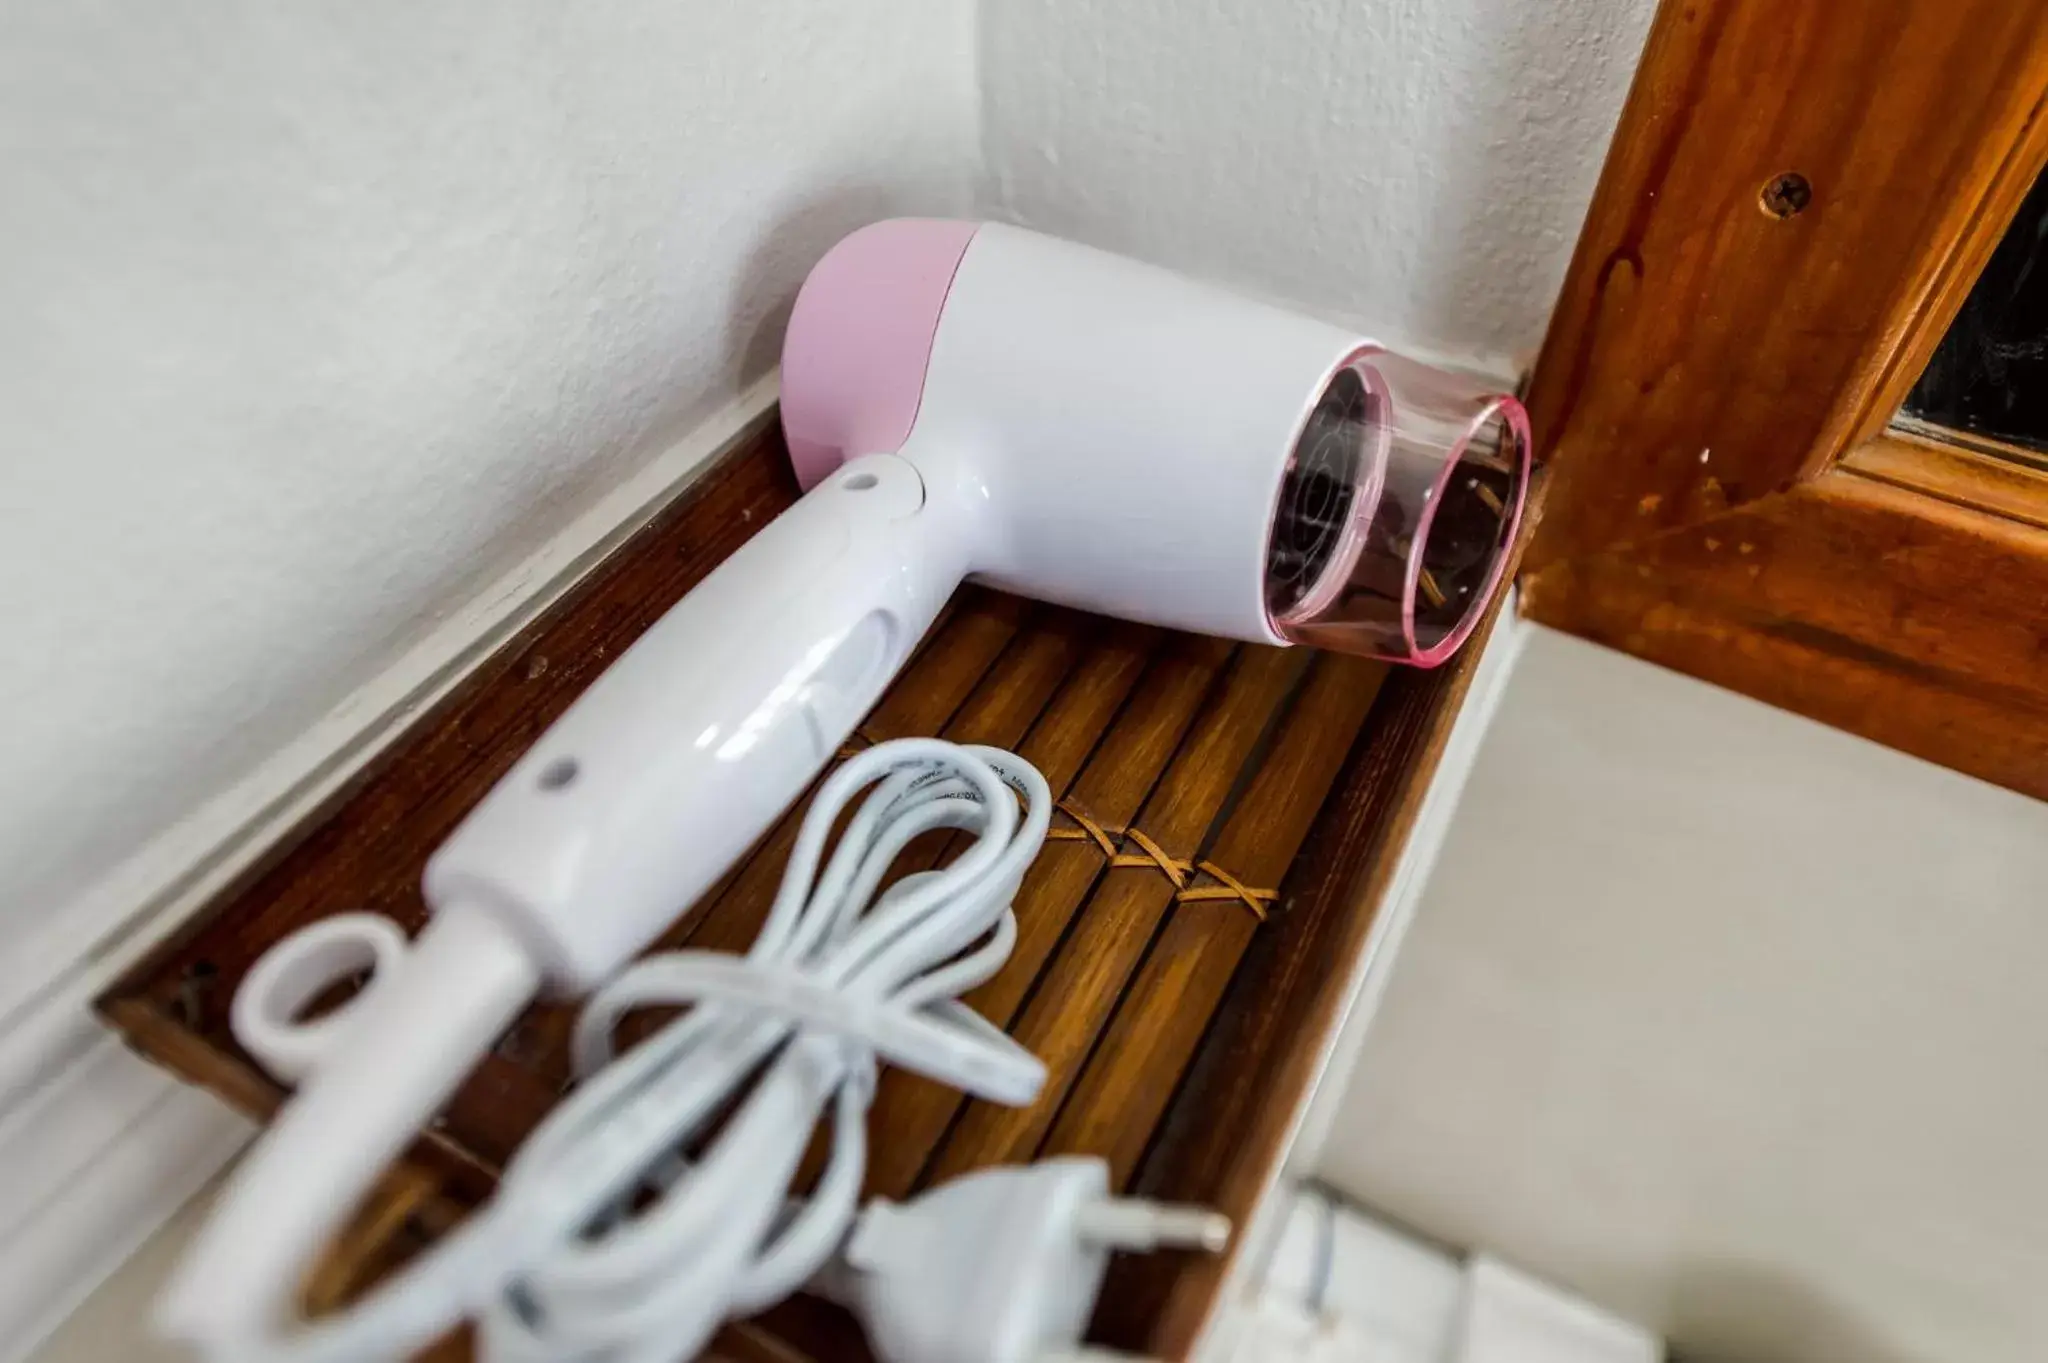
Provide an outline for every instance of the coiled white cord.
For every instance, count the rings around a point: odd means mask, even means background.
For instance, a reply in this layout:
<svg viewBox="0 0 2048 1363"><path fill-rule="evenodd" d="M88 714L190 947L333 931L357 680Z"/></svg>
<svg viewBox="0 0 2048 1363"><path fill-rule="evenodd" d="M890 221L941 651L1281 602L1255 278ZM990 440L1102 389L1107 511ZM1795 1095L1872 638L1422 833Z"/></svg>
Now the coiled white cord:
<svg viewBox="0 0 2048 1363"><path fill-rule="evenodd" d="M808 1281L839 1250L854 1219L865 1162L865 1115L882 1059L997 1102L1028 1103L1044 1080L1041 1062L956 1000L1001 967L1016 939L1010 903L1048 828L1052 795L1034 767L1003 751L914 738L881 744L850 759L822 784L760 935L744 959L690 950L645 958L592 997L573 1036L574 1063L584 1082L537 1128L506 1169L495 1198L422 1260L349 1311L247 1349L261 1359L321 1363L402 1357L467 1317L481 1321L485 1358L653 1363L694 1357L723 1320L774 1303ZM912 838L940 827L971 831L976 840L945 869L909 876L876 899L885 871ZM625 1012L660 1003L690 1010L621 1058L613 1058L612 1029ZM811 1131L830 1105L833 1137L826 1169L800 1206L788 1200ZM817 872L827 839L842 810L871 785L822 872Z"/></svg>

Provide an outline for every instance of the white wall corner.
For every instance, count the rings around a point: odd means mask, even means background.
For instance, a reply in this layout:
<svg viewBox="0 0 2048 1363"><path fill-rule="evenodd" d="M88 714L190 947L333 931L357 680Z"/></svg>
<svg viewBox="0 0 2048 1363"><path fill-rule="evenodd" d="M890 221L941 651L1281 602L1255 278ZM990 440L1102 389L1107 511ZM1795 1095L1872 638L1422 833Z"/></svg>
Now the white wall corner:
<svg viewBox="0 0 2048 1363"><path fill-rule="evenodd" d="M778 391L772 372L594 503L511 571L444 618L438 627L289 746L143 848L58 913L0 968L0 1248L11 1271L0 1285L0 1363L23 1356L247 1142L251 1125L210 1095L188 1087L128 1052L94 1016L90 1003L103 989L381 751L474 667L528 624L682 491L725 449L768 417Z"/></svg>
<svg viewBox="0 0 2048 1363"><path fill-rule="evenodd" d="M1489 374L1512 374L1534 357L1655 8L1653 0L1458 0L1366 5L1337 0L1291 0L1260 6L1178 5L1169 0L1016 0L983 6L981 21L986 196L1000 217L1291 302L1419 355Z"/></svg>

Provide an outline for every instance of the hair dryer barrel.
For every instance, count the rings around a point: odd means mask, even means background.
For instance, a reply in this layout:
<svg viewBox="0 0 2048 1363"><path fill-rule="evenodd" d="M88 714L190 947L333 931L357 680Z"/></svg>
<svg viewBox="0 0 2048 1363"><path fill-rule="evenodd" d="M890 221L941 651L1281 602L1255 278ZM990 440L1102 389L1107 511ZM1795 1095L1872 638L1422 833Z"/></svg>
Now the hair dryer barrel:
<svg viewBox="0 0 2048 1363"><path fill-rule="evenodd" d="M1265 601L1274 628L1290 641L1432 667L1450 657L1476 626L1502 582L1525 503L1531 439L1520 402L1467 377L1378 350L1332 378L1294 442L1275 506L1267 554Z"/></svg>
<svg viewBox="0 0 2048 1363"><path fill-rule="evenodd" d="M1528 456L1525 424L1514 400L1395 356L1345 330L1110 254L1003 225L900 220L861 229L826 255L800 293L785 345L783 415L794 459L808 486L846 457L886 450L903 454L925 476L932 511L970 521L975 575L1012 591L1132 619L1261 642L1296 641L1430 664L1450 654L1496 586L1521 503Z"/></svg>

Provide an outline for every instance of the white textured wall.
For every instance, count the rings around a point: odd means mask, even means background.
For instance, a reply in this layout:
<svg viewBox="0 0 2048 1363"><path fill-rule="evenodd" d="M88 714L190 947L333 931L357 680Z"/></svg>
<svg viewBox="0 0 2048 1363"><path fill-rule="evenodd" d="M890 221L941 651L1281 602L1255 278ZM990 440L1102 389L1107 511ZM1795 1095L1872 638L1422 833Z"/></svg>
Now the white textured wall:
<svg viewBox="0 0 2048 1363"><path fill-rule="evenodd" d="M1655 5L1643 0L985 0L980 37L989 200L1001 216L1261 291L1354 322L1384 338L1504 371L1528 360L1539 344Z"/></svg>
<svg viewBox="0 0 2048 1363"><path fill-rule="evenodd" d="M2048 1334L2048 987L2048 806L1575 639L1535 628L1483 747L1322 1157L1322 1174L1344 1191L1456 1245L1489 1248L1649 1323L1701 1363L2036 1363Z"/></svg>
<svg viewBox="0 0 2048 1363"><path fill-rule="evenodd" d="M426 4L104 0L23 0L0 9L0 613L0 930L55 911L147 838L305 728L446 609L565 520L576 505L772 364L785 304L811 261L843 230L889 212L966 208L977 156L972 7L963 0L650 0L582 5L500 0Z"/></svg>
<svg viewBox="0 0 2048 1363"><path fill-rule="evenodd" d="M583 7L467 0L444 5L23 0L0 11L0 439L0 609L10 626L0 701L0 926L54 912L182 813L277 749L666 436L682 430L772 361L782 307L807 264L844 228L891 211L964 211L977 179L993 211L1361 320L1391 338L1500 366L1535 345L1638 45L1650 0L1293 0L1257 6L1136 0L641 1Z"/></svg>
<svg viewBox="0 0 2048 1363"><path fill-rule="evenodd" d="M964 212L976 190L994 212L1308 304L1400 340L1501 368L1537 341L1643 31L1651 0L1282 0L1256 6L1159 0L648 0L576 6L466 0L437 5L19 0L0 19L0 611L9 627L0 694L0 928L57 912L168 824L279 748L625 470L771 364L785 303L806 265L843 229L888 212Z"/></svg>

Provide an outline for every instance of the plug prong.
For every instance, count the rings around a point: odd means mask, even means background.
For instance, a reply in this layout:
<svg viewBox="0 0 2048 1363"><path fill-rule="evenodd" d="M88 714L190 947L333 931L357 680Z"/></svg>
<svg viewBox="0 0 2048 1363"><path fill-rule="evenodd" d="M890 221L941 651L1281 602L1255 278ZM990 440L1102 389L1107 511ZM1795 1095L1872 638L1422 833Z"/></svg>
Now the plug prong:
<svg viewBox="0 0 2048 1363"><path fill-rule="evenodd" d="M1076 1233L1081 1239L1095 1246L1127 1251L1146 1251L1161 1247L1198 1250L1210 1253L1219 1253L1228 1245L1232 1223L1227 1216L1206 1208L1183 1204L1163 1204L1141 1199L1107 1199L1085 1205L1077 1214Z"/></svg>

